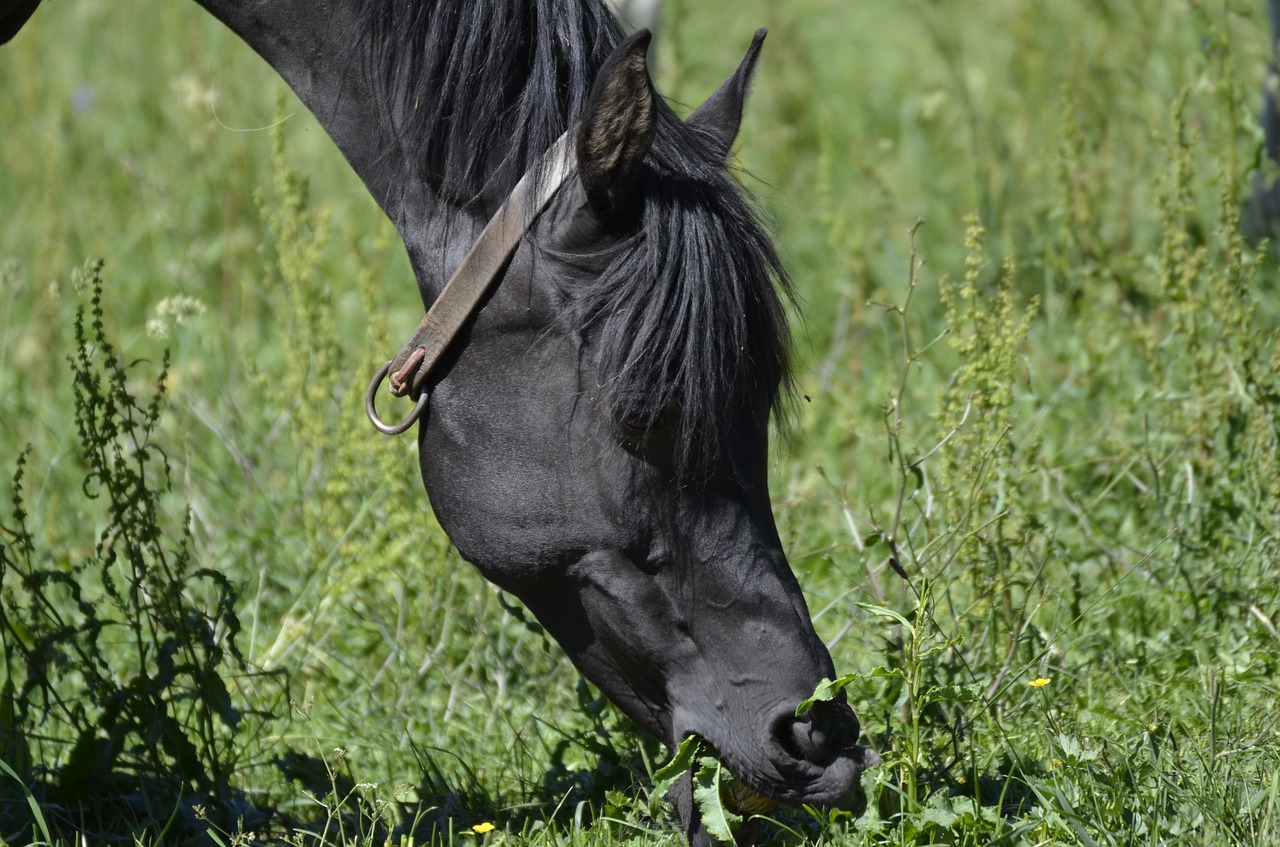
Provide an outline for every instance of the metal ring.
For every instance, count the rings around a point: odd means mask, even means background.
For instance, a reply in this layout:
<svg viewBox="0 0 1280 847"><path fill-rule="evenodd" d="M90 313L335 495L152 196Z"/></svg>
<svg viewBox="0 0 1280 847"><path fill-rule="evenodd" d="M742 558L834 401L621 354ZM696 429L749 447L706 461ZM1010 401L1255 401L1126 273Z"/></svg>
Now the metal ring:
<svg viewBox="0 0 1280 847"><path fill-rule="evenodd" d="M366 412L374 427L379 431L388 436L398 435L407 431L421 416L427 406L429 396L427 391L423 390L415 406L406 419L397 424L388 424L381 419L376 411L375 400L377 392L389 372L394 360L383 365L374 376L368 388L366 395Z"/></svg>

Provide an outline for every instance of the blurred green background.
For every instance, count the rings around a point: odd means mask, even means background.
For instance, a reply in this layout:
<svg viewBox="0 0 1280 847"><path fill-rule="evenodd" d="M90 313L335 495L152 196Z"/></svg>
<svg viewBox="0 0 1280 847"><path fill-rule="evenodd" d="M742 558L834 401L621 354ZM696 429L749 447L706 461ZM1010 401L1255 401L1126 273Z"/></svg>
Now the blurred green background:
<svg viewBox="0 0 1280 847"><path fill-rule="evenodd" d="M1236 235L1262 145L1256 117L1268 59L1266 11L1256 2L836 0L667 1L657 49L658 88L690 110L734 68L757 26L771 29L737 154L747 185L762 197L801 295L795 319L800 399L772 454L773 499L785 545L840 672L867 736L888 763L868 780L867 816L795 812L773 833L790 843L1263 844L1280 838L1280 752L1276 741L1280 404L1275 257ZM84 492L68 365L85 261L103 258L105 326L144 392L167 346L173 355L158 433L175 485L165 501L178 527L189 525L195 557L240 587L241 645L252 664L288 678L243 676L232 696L270 714L237 735L239 786L303 817L333 814L272 763L291 753L323 759L388 820L421 799L445 829L492 819L507 843L678 843L674 828L649 813L643 769L661 757L585 686L555 646L456 555L430 515L410 439L383 440L365 422L360 400L367 376L419 319L416 286L394 233L317 124L261 60L194 4L55 0L0 55L0 479L29 444L25 499L30 529L57 564L90 555L104 518Z"/></svg>

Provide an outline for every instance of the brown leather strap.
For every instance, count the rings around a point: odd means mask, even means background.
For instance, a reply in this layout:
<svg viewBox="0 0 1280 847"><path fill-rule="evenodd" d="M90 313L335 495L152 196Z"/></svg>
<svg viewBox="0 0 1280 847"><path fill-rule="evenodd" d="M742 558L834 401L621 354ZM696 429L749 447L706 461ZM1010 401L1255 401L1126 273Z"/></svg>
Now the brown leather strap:
<svg viewBox="0 0 1280 847"><path fill-rule="evenodd" d="M525 173L459 265L417 328L396 356L380 370L367 394L366 409L376 428L388 434L397 434L408 429L425 408L423 393L427 377L495 282L527 231L571 172L574 133L570 129L547 151L537 165ZM420 399L411 416L399 425L388 425L380 420L373 405L375 393L388 371L390 392L397 396L411 395Z"/></svg>
<svg viewBox="0 0 1280 847"><path fill-rule="evenodd" d="M563 182L569 171L568 157L571 135L566 132L547 153L536 168L526 172L460 264L413 334L393 361L390 389L396 396L419 395L427 377L445 350L475 310L533 222ZM420 348L426 355L414 356Z"/></svg>

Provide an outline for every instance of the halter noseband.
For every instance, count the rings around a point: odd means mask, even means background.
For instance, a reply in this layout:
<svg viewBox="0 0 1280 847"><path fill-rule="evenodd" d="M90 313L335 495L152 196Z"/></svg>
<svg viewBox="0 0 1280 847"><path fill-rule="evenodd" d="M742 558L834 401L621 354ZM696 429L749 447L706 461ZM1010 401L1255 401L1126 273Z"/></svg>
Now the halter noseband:
<svg viewBox="0 0 1280 847"><path fill-rule="evenodd" d="M559 138L534 167L527 170L497 212L490 220L411 336L395 357L380 368L372 379L366 394L366 411L375 428L387 435L404 433L420 418L428 403L426 379L445 351L477 308L536 219L571 173L573 129ZM396 424L388 424L379 417L375 407L376 393L389 373L389 391L396 396L416 396L417 403L407 418Z"/></svg>

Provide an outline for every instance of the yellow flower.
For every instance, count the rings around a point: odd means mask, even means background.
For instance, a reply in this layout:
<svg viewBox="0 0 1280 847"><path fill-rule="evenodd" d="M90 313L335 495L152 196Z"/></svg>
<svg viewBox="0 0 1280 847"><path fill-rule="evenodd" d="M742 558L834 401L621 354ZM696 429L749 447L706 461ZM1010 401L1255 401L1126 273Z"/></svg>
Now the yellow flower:
<svg viewBox="0 0 1280 847"><path fill-rule="evenodd" d="M1039 677L1028 683L1031 687L1042 688L1049 685L1053 678Z"/></svg>
<svg viewBox="0 0 1280 847"><path fill-rule="evenodd" d="M496 828L494 824L486 821L473 825L472 830L478 834L485 834L492 831Z"/></svg>

